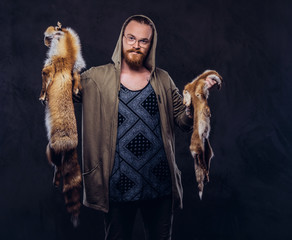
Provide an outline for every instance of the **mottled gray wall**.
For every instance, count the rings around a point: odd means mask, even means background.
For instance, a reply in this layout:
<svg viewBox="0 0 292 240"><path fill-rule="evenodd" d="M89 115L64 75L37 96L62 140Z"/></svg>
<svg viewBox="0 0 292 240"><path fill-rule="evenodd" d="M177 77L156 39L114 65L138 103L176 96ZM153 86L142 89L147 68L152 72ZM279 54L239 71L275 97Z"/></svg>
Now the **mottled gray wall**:
<svg viewBox="0 0 292 240"><path fill-rule="evenodd" d="M292 131L290 126L291 112L292 41L291 36L291 1L215 1L207 0L155 1L71 0L62 1L52 0L45 1L1 0L0 7L1 46L0 51L0 112L1 120L0 137L0 239L71 239L104 239L102 213L83 207L80 226L76 229L71 226L70 217L65 210L62 196L59 190L54 189L51 183L53 170L48 164L44 153L47 142L44 121L44 109L38 100L41 84L41 71L47 50L43 43L43 33L47 27L60 21L63 25L72 27L80 36L84 56L88 67L109 63L123 21L130 15L140 13L147 15L155 21L158 32L157 65L169 72L181 91L184 85L206 69L216 69L223 77L225 82L221 91L212 90L209 102L212 110L212 129L210 138L215 154L212 164L209 183L205 189L203 201L199 201L196 187L192 160L188 150L190 135L177 131L177 162L182 171L184 191L184 210L175 212L173 239L210 240L291 239L292 207L292 178L291 147ZM136 223L135 239L143 239L141 220ZM79 130L81 121L81 106L76 105Z"/></svg>

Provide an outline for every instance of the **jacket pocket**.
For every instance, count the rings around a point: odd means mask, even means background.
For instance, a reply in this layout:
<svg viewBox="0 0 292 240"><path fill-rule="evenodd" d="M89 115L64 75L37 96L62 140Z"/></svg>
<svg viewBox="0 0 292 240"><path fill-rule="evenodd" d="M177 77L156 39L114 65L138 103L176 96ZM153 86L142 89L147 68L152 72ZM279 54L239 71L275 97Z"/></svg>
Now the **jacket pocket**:
<svg viewBox="0 0 292 240"><path fill-rule="evenodd" d="M88 167L86 168L86 166L84 163L84 167L82 175L86 175L97 169L101 169L102 165L102 159L99 158L97 162L95 163L94 167L90 168ZM87 170L85 172L85 169L87 169Z"/></svg>
<svg viewBox="0 0 292 240"><path fill-rule="evenodd" d="M84 196L87 202L91 204L104 204L105 188L104 184L104 180L102 176L102 172L97 168L99 167L95 167L95 168L87 172L83 173L84 194L86 196Z"/></svg>

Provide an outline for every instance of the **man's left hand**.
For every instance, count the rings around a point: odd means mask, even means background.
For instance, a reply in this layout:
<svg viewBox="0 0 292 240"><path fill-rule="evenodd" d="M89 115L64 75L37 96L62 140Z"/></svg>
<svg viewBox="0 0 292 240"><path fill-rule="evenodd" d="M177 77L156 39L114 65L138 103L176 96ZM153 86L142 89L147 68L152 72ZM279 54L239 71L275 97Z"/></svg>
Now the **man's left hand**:
<svg viewBox="0 0 292 240"><path fill-rule="evenodd" d="M212 78L213 77L208 76L206 79L206 84L208 89L212 88L215 84L216 86L217 81Z"/></svg>

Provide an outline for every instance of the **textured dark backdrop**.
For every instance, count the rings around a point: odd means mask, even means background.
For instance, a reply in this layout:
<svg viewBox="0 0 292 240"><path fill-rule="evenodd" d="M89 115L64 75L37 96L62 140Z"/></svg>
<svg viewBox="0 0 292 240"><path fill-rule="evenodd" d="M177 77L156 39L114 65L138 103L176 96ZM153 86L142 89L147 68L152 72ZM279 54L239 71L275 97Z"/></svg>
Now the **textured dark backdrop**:
<svg viewBox="0 0 292 240"><path fill-rule="evenodd" d="M194 0L184 1L130 0L126 1L98 0L91 1L69 0L63 1L51 0L45 1L1 0L0 7L1 46L0 53L0 114L1 118L0 141L0 239L71 239L104 239L102 213L83 207L80 226L76 229L71 226L70 217L65 210L61 193L51 185L53 170L48 164L45 155L45 149L47 142L44 121L44 108L38 100L41 87L41 71L47 50L43 43L43 33L49 25L55 25L57 21L76 30L80 37L87 68L109 62L119 34L122 23L128 16L138 13L148 15L156 24L158 31L157 65L169 72L181 91L184 85L206 69L216 69L224 78L225 82L221 91L211 90L210 102L212 113L212 130L210 138L215 154L212 164L209 183L205 189L203 201L198 200L192 160L188 150L190 135L177 131L177 162L182 171L184 191L184 209L175 213L173 239L207 240L264 239L292 239L291 227L292 223L292 199L291 126L291 80L292 72L291 3L287 1L228 1ZM134 239L143 239L141 219L137 219ZM79 131L81 106L76 105Z"/></svg>

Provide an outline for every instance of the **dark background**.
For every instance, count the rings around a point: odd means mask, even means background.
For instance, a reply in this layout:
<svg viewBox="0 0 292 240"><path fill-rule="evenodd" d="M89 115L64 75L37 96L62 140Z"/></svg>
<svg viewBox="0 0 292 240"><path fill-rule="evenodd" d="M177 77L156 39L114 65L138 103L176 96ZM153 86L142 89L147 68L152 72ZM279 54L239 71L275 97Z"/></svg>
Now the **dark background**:
<svg viewBox="0 0 292 240"><path fill-rule="evenodd" d="M0 51L0 114L1 118L0 141L0 239L103 239L103 214L85 207L81 211L81 223L77 230L73 228L65 209L61 192L52 186L53 169L48 164L45 155L47 141L44 120L44 108L38 100L41 87L41 73L47 50L43 43L43 33L47 27L60 21L63 25L72 27L80 36L84 58L88 67L109 63L124 20L132 14L145 14L155 22L158 32L157 65L169 72L180 90L195 77L207 69L216 69L223 77L225 82L221 91L211 90L209 102L212 111L210 140L215 153L211 166L210 181L205 188L203 200L199 200L196 186L192 159L188 149L190 135L177 131L176 147L177 163L182 171L184 191L184 210L175 212L173 231L173 239L208 240L217 239L292 239L292 180L291 145L292 131L290 126L291 114L292 38L291 1L222 1L201 0L177 1L139 0L118 1L100 0L88 1L84 0L48 1L1 0L0 7L1 46ZM135 226L135 239L143 239L142 223L139 216ZM79 131L81 122L81 106L76 104L76 109ZM80 163L81 150L79 146Z"/></svg>

